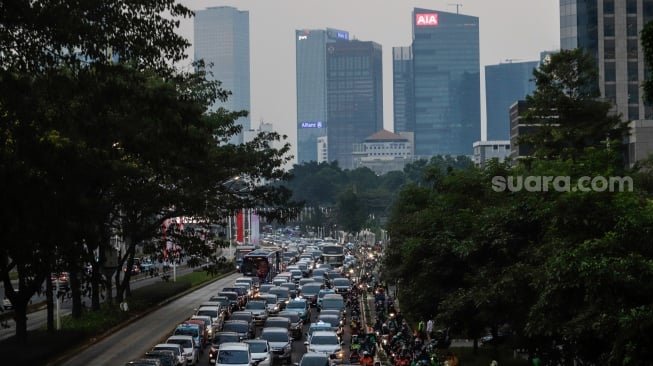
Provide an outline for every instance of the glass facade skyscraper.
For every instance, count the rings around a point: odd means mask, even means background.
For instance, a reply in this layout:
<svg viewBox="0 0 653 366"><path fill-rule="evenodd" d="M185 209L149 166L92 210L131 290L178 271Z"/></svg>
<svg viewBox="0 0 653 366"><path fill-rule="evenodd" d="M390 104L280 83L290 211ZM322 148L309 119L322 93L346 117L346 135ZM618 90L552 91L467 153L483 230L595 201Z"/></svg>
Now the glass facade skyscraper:
<svg viewBox="0 0 653 366"><path fill-rule="evenodd" d="M318 137L327 135L327 87L326 58L327 44L338 42L346 42L349 38L349 32L330 28L324 30L295 30L296 56L296 81L297 103L297 164L318 160Z"/></svg>
<svg viewBox="0 0 653 366"><path fill-rule="evenodd" d="M477 17L419 8L414 8L412 16L413 40L411 45L412 53L412 67L413 109L407 108L407 112L414 111L415 156L427 158L434 155L473 155L472 143L480 139L480 69L479 46L479 22ZM406 121L410 118L407 114Z"/></svg>
<svg viewBox="0 0 653 366"><path fill-rule="evenodd" d="M508 140L510 137L510 106L519 100L525 99L525 96L532 93L535 89L535 84L533 80L533 70L538 67L539 61L530 61L528 62L512 62L485 66L485 84L487 127L486 140Z"/></svg>
<svg viewBox="0 0 653 366"><path fill-rule="evenodd" d="M415 130L414 98L413 77L414 79L412 47L393 47L393 106L394 128L395 133Z"/></svg>
<svg viewBox="0 0 653 366"><path fill-rule="evenodd" d="M383 129L382 74L382 57L381 46L377 43L353 40L346 42L338 42L328 45L326 54L327 86L327 111L328 155L329 161L338 161L340 167L344 169L352 169L353 165L352 155L354 144L360 143L369 136Z"/></svg>
<svg viewBox="0 0 653 366"><path fill-rule="evenodd" d="M215 110L221 107L229 111L250 110L250 57L249 34L249 12L226 6L220 6L195 11L194 26L194 60L203 59L207 65L214 64L209 70L214 74L207 77L212 80L220 80L222 88L232 93L226 102L217 101L210 109ZM243 126L244 131L251 129L251 121L249 116L239 118L236 123ZM243 143L243 133L231 139L230 143Z"/></svg>

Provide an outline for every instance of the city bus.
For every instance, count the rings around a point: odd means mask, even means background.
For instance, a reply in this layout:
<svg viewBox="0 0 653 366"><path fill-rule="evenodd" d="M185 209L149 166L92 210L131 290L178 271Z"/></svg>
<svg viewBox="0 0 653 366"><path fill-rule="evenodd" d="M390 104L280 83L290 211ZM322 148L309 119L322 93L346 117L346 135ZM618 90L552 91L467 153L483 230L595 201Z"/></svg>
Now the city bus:
<svg viewBox="0 0 653 366"><path fill-rule="evenodd" d="M326 264L330 264L334 268L343 266L345 255L343 246L338 244L326 244L322 246L320 258L321 262Z"/></svg>
<svg viewBox="0 0 653 366"><path fill-rule="evenodd" d="M242 269L241 271L244 276L258 277L261 283L271 283L272 279L279 271L281 267L281 251L277 249L259 249L248 253L243 256Z"/></svg>
<svg viewBox="0 0 653 366"><path fill-rule="evenodd" d="M235 250L234 257L237 272L241 272L241 269L243 261L243 257L247 254L255 250L257 248L253 245L238 245Z"/></svg>

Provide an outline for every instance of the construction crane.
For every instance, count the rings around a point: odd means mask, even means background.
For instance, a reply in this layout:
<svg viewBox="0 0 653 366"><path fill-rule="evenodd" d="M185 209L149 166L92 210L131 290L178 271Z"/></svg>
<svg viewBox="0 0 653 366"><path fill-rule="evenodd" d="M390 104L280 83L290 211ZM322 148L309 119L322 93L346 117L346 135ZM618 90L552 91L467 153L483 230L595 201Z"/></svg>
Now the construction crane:
<svg viewBox="0 0 653 366"><path fill-rule="evenodd" d="M449 3L448 6L456 6L456 14L459 14L459 8L463 6L463 4L459 3Z"/></svg>

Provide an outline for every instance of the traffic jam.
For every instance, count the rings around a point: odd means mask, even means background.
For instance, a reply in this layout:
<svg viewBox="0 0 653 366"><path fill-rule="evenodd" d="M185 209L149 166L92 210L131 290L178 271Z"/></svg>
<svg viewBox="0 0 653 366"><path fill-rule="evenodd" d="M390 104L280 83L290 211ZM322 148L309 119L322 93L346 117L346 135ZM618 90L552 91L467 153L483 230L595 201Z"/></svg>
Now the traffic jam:
<svg viewBox="0 0 653 366"><path fill-rule="evenodd" d="M230 286L225 287L198 305L191 317L182 323L173 325L168 338L145 352L142 358L128 362L131 366L150 365L192 365L267 366L285 364L300 366L331 366L337 364L357 364L373 366L379 333L364 325L362 293L370 290L370 300L376 282L370 270L374 265L374 257L350 243L345 245L328 242L317 242L313 244L292 243L281 246L262 246L236 256L239 275Z"/></svg>

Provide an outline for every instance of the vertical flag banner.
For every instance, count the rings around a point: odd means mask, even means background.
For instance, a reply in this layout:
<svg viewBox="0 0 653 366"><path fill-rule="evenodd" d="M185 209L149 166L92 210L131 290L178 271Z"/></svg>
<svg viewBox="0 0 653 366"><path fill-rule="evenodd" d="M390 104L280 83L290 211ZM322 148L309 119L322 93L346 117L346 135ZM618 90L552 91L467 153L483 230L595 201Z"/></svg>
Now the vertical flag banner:
<svg viewBox="0 0 653 366"><path fill-rule="evenodd" d="M251 226L250 227L250 233L251 243L255 245L259 245L260 243L260 221L259 217L256 213L252 213L251 215L250 222Z"/></svg>
<svg viewBox="0 0 653 366"><path fill-rule="evenodd" d="M236 219L237 225L237 231L236 240L239 244L244 242L244 217L242 209L237 215L237 221Z"/></svg>

